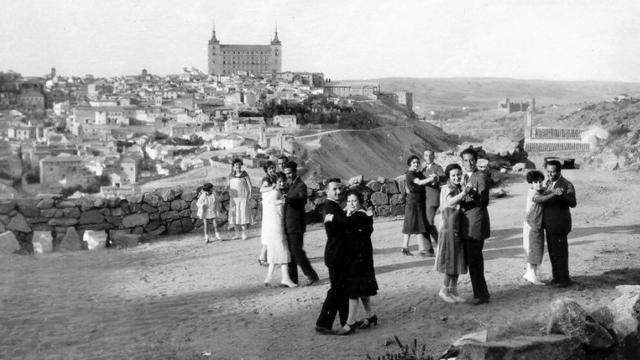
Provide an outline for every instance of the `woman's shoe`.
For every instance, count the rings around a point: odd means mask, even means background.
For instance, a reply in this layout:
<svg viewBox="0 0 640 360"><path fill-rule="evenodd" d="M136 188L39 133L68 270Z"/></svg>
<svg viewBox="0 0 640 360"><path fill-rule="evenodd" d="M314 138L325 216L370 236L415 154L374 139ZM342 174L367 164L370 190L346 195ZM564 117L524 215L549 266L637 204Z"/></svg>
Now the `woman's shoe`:
<svg viewBox="0 0 640 360"><path fill-rule="evenodd" d="M370 327L372 325L377 326L378 320L377 315L373 315L373 316L364 319L358 322L356 322L357 327L360 329L366 329Z"/></svg>
<svg viewBox="0 0 640 360"><path fill-rule="evenodd" d="M258 258L257 260L260 266L268 266L268 264L266 260Z"/></svg>
<svg viewBox="0 0 640 360"><path fill-rule="evenodd" d="M438 294L441 299L448 303L456 303L456 300L455 300L451 297L447 288L445 287L443 287L439 292L439 294Z"/></svg>
<svg viewBox="0 0 640 360"><path fill-rule="evenodd" d="M409 248L402 248L401 251L402 254L406 256L409 256L414 255L407 249Z"/></svg>
<svg viewBox="0 0 640 360"><path fill-rule="evenodd" d="M344 327L340 328L337 332L336 335L338 335L345 336L354 334L356 330L355 323L350 325L349 324L345 324Z"/></svg>
<svg viewBox="0 0 640 360"><path fill-rule="evenodd" d="M459 296L457 289L457 287L450 287L449 290L449 295L455 302L460 303L465 303L466 301L465 299Z"/></svg>
<svg viewBox="0 0 640 360"><path fill-rule="evenodd" d="M247 236L245 232L242 232L241 238L243 239L241 240L247 240Z"/></svg>
<svg viewBox="0 0 640 360"><path fill-rule="evenodd" d="M294 288L298 286L298 285L292 282L288 282L282 281L281 284L283 286L285 286L290 288Z"/></svg>
<svg viewBox="0 0 640 360"><path fill-rule="evenodd" d="M222 240L218 232L216 232L215 235L216 240L220 241Z"/></svg>

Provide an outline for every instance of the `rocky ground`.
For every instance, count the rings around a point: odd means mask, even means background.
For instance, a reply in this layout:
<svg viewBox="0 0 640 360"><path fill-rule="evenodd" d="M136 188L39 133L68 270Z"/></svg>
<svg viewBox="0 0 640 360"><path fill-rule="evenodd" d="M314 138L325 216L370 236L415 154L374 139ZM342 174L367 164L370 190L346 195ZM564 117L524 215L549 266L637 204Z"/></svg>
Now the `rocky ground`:
<svg viewBox="0 0 640 360"><path fill-rule="evenodd" d="M312 226L306 236L305 247L323 281L319 285L295 289L265 288L262 283L266 271L256 261L259 245L258 229L253 229L249 241L227 241L204 245L199 234L169 237L131 249L90 252L57 253L40 256L8 256L0 258L0 359L263 359L353 359L397 350L386 341L395 335L406 342L416 339L434 354L439 354L463 334L487 328L491 338L524 334L543 334L550 302L557 297L570 297L589 310L608 303L617 296L615 285L640 283L638 252L640 245L640 227L637 223L639 184L635 173L575 170L564 172L577 188L578 207L573 210L574 230L570 235L570 263L572 275L578 284L565 289L528 285L521 277L524 265L521 244L521 230L526 184L517 181L508 187L509 196L493 201L490 206L493 234L485 245L486 275L492 297L490 305L444 304L436 295L442 276L432 270L433 260L402 256L399 251L402 221L392 219L377 219L373 236L376 270L381 292L372 302L381 323L376 327L345 338L315 334L313 326L328 286L327 273L322 261L325 235L321 226ZM461 285L463 296L470 296L469 278L463 275ZM545 278L549 278L550 268L546 255L542 269Z"/></svg>

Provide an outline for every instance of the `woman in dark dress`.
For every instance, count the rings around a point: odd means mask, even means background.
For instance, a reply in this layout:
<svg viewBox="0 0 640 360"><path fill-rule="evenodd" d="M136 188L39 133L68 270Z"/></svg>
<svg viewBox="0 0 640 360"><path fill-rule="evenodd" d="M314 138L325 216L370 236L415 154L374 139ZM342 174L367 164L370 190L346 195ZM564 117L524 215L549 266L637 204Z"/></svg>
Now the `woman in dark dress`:
<svg viewBox="0 0 640 360"><path fill-rule="evenodd" d="M375 275L371 237L373 230L373 217L361 208L362 196L358 191L350 190L347 194L347 220L344 239L347 243L349 263L346 290L349 301L349 313L345 326L338 331L338 335L348 335L353 333L356 327L362 329L369 328L372 324L377 325L377 316L372 313L370 297L377 294L378 286ZM367 316L362 320L356 322L357 307L360 299Z"/></svg>
<svg viewBox="0 0 640 360"><path fill-rule="evenodd" d="M403 246L401 250L403 255L412 255L408 248L411 234L419 237L419 248L421 256L426 256L427 252L425 248L427 241L423 234L430 228L426 217L425 186L432 179L426 179L425 175L420 171L420 160L418 156L412 155L407 161L408 170L405 175L406 185L406 197L405 214L403 228Z"/></svg>

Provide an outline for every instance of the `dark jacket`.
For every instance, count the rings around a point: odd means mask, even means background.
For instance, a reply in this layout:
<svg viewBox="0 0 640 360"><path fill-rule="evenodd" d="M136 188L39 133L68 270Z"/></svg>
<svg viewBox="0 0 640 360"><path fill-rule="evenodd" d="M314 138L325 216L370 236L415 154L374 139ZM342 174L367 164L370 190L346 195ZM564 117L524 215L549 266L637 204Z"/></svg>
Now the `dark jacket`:
<svg viewBox="0 0 640 360"><path fill-rule="evenodd" d="M465 196L460 203L461 210L460 229L460 234L464 239L479 240L483 240L490 237L490 225L489 214L487 208L489 201L489 179L483 171L475 170L467 181L474 189Z"/></svg>
<svg viewBox="0 0 640 360"><path fill-rule="evenodd" d="M443 170L441 166L435 163L428 168L427 170L426 166L423 170L423 174L427 178L434 174L437 176L435 180L425 185L426 195L426 206L431 207L439 207L440 195L440 190L441 186L447 181Z"/></svg>
<svg viewBox="0 0 640 360"><path fill-rule="evenodd" d="M332 221L324 224L327 237L327 242L325 248L324 260L327 267L342 267L347 265L348 261L348 251L347 244L344 238L347 220L346 215L337 202L327 199L324 205L324 215L331 214L334 216Z"/></svg>
<svg viewBox="0 0 640 360"><path fill-rule="evenodd" d="M550 186L550 182L548 180L546 192L551 192L555 189L560 188L564 190L563 195L559 196L555 196L543 202L543 227L547 233L562 234L568 234L572 228L572 220L569 208L573 208L577 205L574 185L562 176L555 182L554 186Z"/></svg>
<svg viewBox="0 0 640 360"><path fill-rule="evenodd" d="M298 176L290 186L286 194L284 207L285 227L285 233L304 233L306 228L305 219L305 207L307 200L307 188L304 182L299 177Z"/></svg>

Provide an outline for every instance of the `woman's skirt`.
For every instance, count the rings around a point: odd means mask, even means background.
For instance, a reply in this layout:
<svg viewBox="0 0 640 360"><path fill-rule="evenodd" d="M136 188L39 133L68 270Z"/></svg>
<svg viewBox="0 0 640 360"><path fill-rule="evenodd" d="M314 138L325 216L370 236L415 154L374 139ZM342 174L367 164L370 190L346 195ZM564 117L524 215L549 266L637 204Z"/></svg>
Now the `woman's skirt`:
<svg viewBox="0 0 640 360"><path fill-rule="evenodd" d="M425 197L423 194L409 193L406 198L405 214L402 232L404 234L421 234L427 232L428 226L428 222L426 218L426 208Z"/></svg>
<svg viewBox="0 0 640 360"><path fill-rule="evenodd" d="M464 244L458 233L458 226L459 222L456 217L460 215L457 209L444 207L442 213L442 224L438 234L438 244L434 266L436 271L449 275L465 274L467 271L467 264L465 259Z"/></svg>

